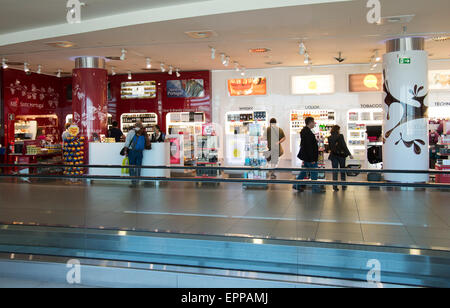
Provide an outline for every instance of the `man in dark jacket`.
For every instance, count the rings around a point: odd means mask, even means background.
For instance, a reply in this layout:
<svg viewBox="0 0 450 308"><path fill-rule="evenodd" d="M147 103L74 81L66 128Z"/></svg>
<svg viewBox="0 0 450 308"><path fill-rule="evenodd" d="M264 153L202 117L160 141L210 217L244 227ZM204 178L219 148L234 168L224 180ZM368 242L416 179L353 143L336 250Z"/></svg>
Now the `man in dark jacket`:
<svg viewBox="0 0 450 308"><path fill-rule="evenodd" d="M297 157L304 162L304 168L318 168L318 156L319 152L317 139L312 131L316 124L313 117L309 117L305 119L306 126L302 130L300 134L301 136L301 141L300 150ZM303 180L306 176L306 171L302 171L297 178L299 180ZM293 188L299 191L303 191L305 186L303 185L294 185ZM311 172L311 180L317 180L318 176L318 172ZM322 188L317 185L313 185L313 192L321 192Z"/></svg>

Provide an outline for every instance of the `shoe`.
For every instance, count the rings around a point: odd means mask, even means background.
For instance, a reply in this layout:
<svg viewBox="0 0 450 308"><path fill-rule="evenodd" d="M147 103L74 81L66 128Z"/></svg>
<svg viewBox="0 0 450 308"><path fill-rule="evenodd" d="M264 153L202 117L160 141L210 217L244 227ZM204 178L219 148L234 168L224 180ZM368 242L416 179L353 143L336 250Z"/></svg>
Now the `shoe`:
<svg viewBox="0 0 450 308"><path fill-rule="evenodd" d="M333 186L333 190L336 192L340 191L339 190L339 188L335 186L334 188Z"/></svg>
<svg viewBox="0 0 450 308"><path fill-rule="evenodd" d="M343 191L344 190L347 190L347 186L342 186Z"/></svg>
<svg viewBox="0 0 450 308"><path fill-rule="evenodd" d="M270 178L273 179L277 179L277 176L275 174L271 174Z"/></svg>

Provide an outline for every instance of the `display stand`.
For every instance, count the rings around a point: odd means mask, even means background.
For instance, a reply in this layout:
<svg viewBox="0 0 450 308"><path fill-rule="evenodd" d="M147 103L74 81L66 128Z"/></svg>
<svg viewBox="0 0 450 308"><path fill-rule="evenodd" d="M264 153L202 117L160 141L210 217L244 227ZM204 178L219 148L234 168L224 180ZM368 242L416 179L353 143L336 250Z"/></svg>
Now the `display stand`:
<svg viewBox="0 0 450 308"><path fill-rule="evenodd" d="M138 121L142 122L143 125L150 138L154 131L154 126L158 124L158 118L157 114L153 113L126 113L121 115L121 129L124 135L127 135L128 132L133 129Z"/></svg>
<svg viewBox="0 0 450 308"><path fill-rule="evenodd" d="M296 155L299 153L301 141L300 132L305 126L305 119L308 117L313 117L316 123L316 127L313 131L317 138L319 143L319 148L322 148L319 154L319 167L324 168L325 166L325 147L327 144L327 139L330 134L332 126L336 125L336 115L334 110L292 110L290 118L290 138L292 161L292 167L297 168L302 167L303 163ZM298 173L297 171L292 173Z"/></svg>
<svg viewBox="0 0 450 308"><path fill-rule="evenodd" d="M438 170L450 170L450 135L445 135L441 136L440 141L436 146L436 150L438 159L435 167L437 171ZM435 178L436 178L436 183L450 183L450 174L442 174L444 175L437 174Z"/></svg>
<svg viewBox="0 0 450 308"><path fill-rule="evenodd" d="M264 126L260 124L256 123L248 124L249 133L247 135L245 147L245 167L263 168L267 167L267 161L264 154L268 149L267 145L267 141L264 136ZM249 179L267 179L267 171L254 170L256 171L248 171L244 173L244 178ZM255 188L267 188L269 184L263 183L264 184L256 183L243 183L242 185L245 190L250 187Z"/></svg>
<svg viewBox="0 0 450 308"><path fill-rule="evenodd" d="M219 136L215 135L217 131L213 123L209 124L204 124L202 127L202 135L195 135L195 149L196 165L200 167L220 167L219 156ZM197 177L208 178L217 178L220 174L219 170L215 169L204 169L202 170L197 170L196 173ZM196 182L197 185L202 185L202 183ZM221 183L214 183L215 185L219 185Z"/></svg>
<svg viewBox="0 0 450 308"><path fill-rule="evenodd" d="M243 111L233 111L226 113L225 120L225 141L226 145L225 164L228 166L237 166L241 167L246 165L246 146L249 142L248 137L250 132L249 125L252 124L258 124L263 135L268 125L268 119L267 112L259 110L257 111L249 110ZM230 171L226 172L232 174L237 173L242 176L242 171L237 172Z"/></svg>

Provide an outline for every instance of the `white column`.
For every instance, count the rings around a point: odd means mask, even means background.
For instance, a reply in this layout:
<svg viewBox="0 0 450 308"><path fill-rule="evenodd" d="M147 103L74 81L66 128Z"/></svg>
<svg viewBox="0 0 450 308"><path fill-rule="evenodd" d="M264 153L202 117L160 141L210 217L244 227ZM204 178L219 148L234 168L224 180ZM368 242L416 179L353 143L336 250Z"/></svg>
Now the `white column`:
<svg viewBox="0 0 450 308"><path fill-rule="evenodd" d="M384 85L383 106L384 110L383 141L383 169L411 170L429 170L428 131L428 53L423 50L424 38L400 38L386 42L387 52L383 57ZM385 174L385 179L394 182L404 182L411 183L428 181L428 174Z"/></svg>

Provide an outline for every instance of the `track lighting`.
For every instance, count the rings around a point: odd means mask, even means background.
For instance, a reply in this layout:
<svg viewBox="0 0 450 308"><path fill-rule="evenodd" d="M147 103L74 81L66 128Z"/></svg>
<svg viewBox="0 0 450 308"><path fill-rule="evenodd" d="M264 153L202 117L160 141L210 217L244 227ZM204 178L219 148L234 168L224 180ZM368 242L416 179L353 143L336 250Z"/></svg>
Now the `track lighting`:
<svg viewBox="0 0 450 308"><path fill-rule="evenodd" d="M211 48L211 59L214 60L215 58L216 49L212 47Z"/></svg>
<svg viewBox="0 0 450 308"><path fill-rule="evenodd" d="M246 72L246 71L245 67L242 67L241 70L241 76L245 76Z"/></svg>
<svg viewBox="0 0 450 308"><path fill-rule="evenodd" d="M116 67L111 67L111 72L112 76L115 76L116 75L115 68Z"/></svg>
<svg viewBox="0 0 450 308"><path fill-rule="evenodd" d="M132 78L132 76L131 71L128 71L128 80L131 80Z"/></svg>
<svg viewBox="0 0 450 308"><path fill-rule="evenodd" d="M7 59L3 58L2 59L2 67L3 69L7 69L8 67L7 63Z"/></svg>
<svg viewBox="0 0 450 308"><path fill-rule="evenodd" d="M30 70L29 67L29 65L26 61L24 64L24 70L27 74Z"/></svg>
<svg viewBox="0 0 450 308"><path fill-rule="evenodd" d="M374 58L375 56L375 61L378 62L382 61L381 60L381 56L380 58L378 50L375 51L375 55Z"/></svg>
<svg viewBox="0 0 450 308"><path fill-rule="evenodd" d="M151 69L152 65L151 64L151 59L150 58L146 58L146 67L147 69Z"/></svg>
<svg viewBox="0 0 450 308"><path fill-rule="evenodd" d="M223 65L228 66L229 66L230 61L230 57L228 55L225 59L225 64Z"/></svg>
<svg viewBox="0 0 450 308"><path fill-rule="evenodd" d="M120 60L124 61L126 59L126 55L127 51L126 49L122 49L121 52Z"/></svg>
<svg viewBox="0 0 450 308"><path fill-rule="evenodd" d="M171 75L173 74L173 67L171 66L169 66L169 69L168 74Z"/></svg>
<svg viewBox="0 0 450 308"><path fill-rule="evenodd" d="M179 72L179 68L176 69L176 74L177 78L181 78L179 77L181 76Z"/></svg>
<svg viewBox="0 0 450 308"><path fill-rule="evenodd" d="M166 71L165 66L164 62L163 64L162 62L160 65L161 72L165 73L164 72Z"/></svg>
<svg viewBox="0 0 450 308"><path fill-rule="evenodd" d="M236 72L239 72L240 71L239 64L238 62L234 62Z"/></svg>
<svg viewBox="0 0 450 308"><path fill-rule="evenodd" d="M42 72L42 66L40 65L38 65L38 68L36 72L37 74L41 74Z"/></svg>
<svg viewBox="0 0 450 308"><path fill-rule="evenodd" d="M305 54L304 64L309 64L310 58L309 59L309 55L310 54L306 53Z"/></svg>
<svg viewBox="0 0 450 308"><path fill-rule="evenodd" d="M225 54L221 53L221 61L224 66L226 62L226 58Z"/></svg>
<svg viewBox="0 0 450 308"><path fill-rule="evenodd" d="M58 69L57 72L56 77L61 78L61 74L62 70L60 69Z"/></svg>
<svg viewBox="0 0 450 308"><path fill-rule="evenodd" d="M300 55L304 55L306 52L306 47L302 41L299 46L299 53Z"/></svg>

